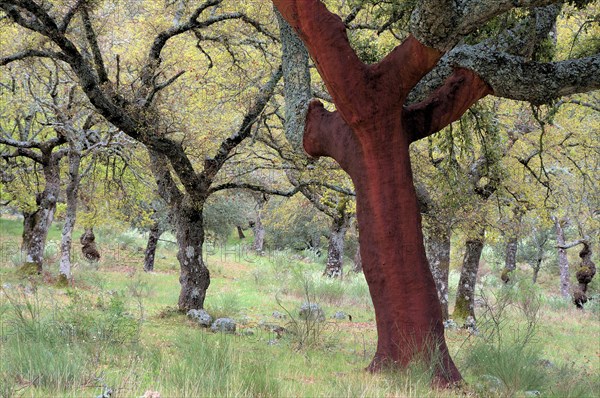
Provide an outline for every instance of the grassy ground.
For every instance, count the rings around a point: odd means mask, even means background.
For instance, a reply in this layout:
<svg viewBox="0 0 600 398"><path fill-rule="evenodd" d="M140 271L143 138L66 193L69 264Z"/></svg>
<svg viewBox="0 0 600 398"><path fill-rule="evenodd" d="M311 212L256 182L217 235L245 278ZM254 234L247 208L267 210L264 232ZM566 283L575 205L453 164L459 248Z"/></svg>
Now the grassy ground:
<svg viewBox="0 0 600 398"><path fill-rule="evenodd" d="M416 364L405 371L372 375L363 371L375 351L376 336L374 315L363 275L347 275L341 282L322 279L322 266L313 255L279 252L260 257L250 254L240 240L231 240L226 246L208 247L206 256L212 277L205 308L215 316L230 316L239 323L235 335L216 334L199 327L177 311L178 279L175 244L160 242L155 273L141 273L144 239L136 233L98 230L96 234L102 258L99 264L90 264L77 257L73 285L65 289L53 288L58 260L53 241L59 240L59 228L52 231L47 252L48 267L44 275L22 279L17 273L20 222L0 218L0 396L66 397L99 396L111 390L112 397L285 396L327 396L438 397L489 396L596 397L600 395L600 303L597 299L584 311L576 311L571 304L551 296L544 287L529 285L524 274L519 284L504 288L491 274L482 278L487 286L478 311L480 333L476 337L461 329L446 331L450 349L466 381L462 387L447 391L431 390L428 368ZM328 317L325 323L305 323L297 317L299 305L308 299L320 303ZM267 324L276 324L297 333L275 334ZM329 318L337 311L345 311L353 320ZM286 316L282 319L272 316L275 311Z"/></svg>

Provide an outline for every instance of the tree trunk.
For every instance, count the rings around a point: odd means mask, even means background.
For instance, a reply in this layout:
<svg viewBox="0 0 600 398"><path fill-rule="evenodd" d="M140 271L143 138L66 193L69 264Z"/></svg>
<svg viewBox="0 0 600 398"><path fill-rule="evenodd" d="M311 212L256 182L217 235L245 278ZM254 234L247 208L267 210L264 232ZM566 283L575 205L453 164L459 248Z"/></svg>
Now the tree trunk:
<svg viewBox="0 0 600 398"><path fill-rule="evenodd" d="M442 315L445 320L448 319L448 281L450 261L451 235L451 229L445 225L430 224L424 227L425 243L426 251L429 264L436 286L438 296L442 310Z"/></svg>
<svg viewBox="0 0 600 398"><path fill-rule="evenodd" d="M539 256L538 256L535 261L535 263L533 267L532 283L534 284L537 283L538 276L541 266L543 258Z"/></svg>
<svg viewBox="0 0 600 398"><path fill-rule="evenodd" d="M32 213L26 216L24 220L23 242L22 249L26 253L25 266L27 268L33 266L39 274L42 270L43 258L48 232L53 220L57 201L60 190L60 172L58 162L49 162L43 166L45 181L45 186L43 191L36 195L36 201L37 209Z"/></svg>
<svg viewBox="0 0 600 398"><path fill-rule="evenodd" d="M449 373L442 375L451 379L459 378L457 370L449 355L444 339L441 310L434 281L431 275L424 250L419 211L412 181L412 173L409 161L408 143L393 139L389 141L385 140L369 143L364 159L367 172L350 169L357 193L357 210L360 233L361 257L363 261L363 270L369 286L377 319L378 341L376 354L369 368L374 370L395 363L407 366L416 356L433 355L433 350L439 350L440 360L438 372ZM390 130L392 126L381 126L386 130L373 132L375 137ZM403 152L398 161L396 148L401 148Z"/></svg>
<svg viewBox="0 0 600 398"><path fill-rule="evenodd" d="M254 196L257 202L256 211L256 217L252 225L251 225L254 237L254 240L251 248L255 253L262 254L264 250L265 229L262 220L262 212L264 207L268 200L267 196L262 194L258 196Z"/></svg>
<svg viewBox="0 0 600 398"><path fill-rule="evenodd" d="M237 231L238 235L238 238L241 239L245 239L245 236L241 226L237 225L239 226L236 226Z"/></svg>
<svg viewBox="0 0 600 398"><path fill-rule="evenodd" d="M465 70L458 70L423 103L407 106L406 99L411 90L436 64L442 56L441 52L424 46L411 36L376 64L365 65L350 46L343 21L319 1L273 0L278 9L303 40L337 108L335 112L328 112L319 101L312 101L308 110L303 139L304 150L312 157L331 156L351 177L355 187L360 246L364 274L368 283L375 311L378 336L377 351L368 369L377 370L387 366L406 367L412 360L423 360L431 365L437 385L447 385L460 380L461 376L449 355L444 336L444 326L436 288L425 254L420 215L410 163L409 146L413 141L429 136L460 117L473 103L491 92L488 86L474 74Z"/></svg>
<svg viewBox="0 0 600 398"><path fill-rule="evenodd" d="M77 210L78 192L80 181L80 176L79 172L81 160L81 154L72 144L68 155L69 167L69 182L66 189L66 209L65 222L63 226L61 240L61 255L59 267L59 277L62 283L66 284L71 276L71 266L72 235L76 220Z"/></svg>
<svg viewBox="0 0 600 398"><path fill-rule="evenodd" d="M360 251L360 245L358 245L354 256L354 261L353 272L358 273L362 272L363 270L362 265L362 261Z"/></svg>
<svg viewBox="0 0 600 398"><path fill-rule="evenodd" d="M207 290L210 284L210 276L209 271L203 261L204 226L203 223L203 203L191 203L187 196L176 210L174 217L177 227L176 231L178 247L178 252L177 257L180 264L180 280L181 289L178 304L180 311L186 312L192 309L202 309Z"/></svg>
<svg viewBox="0 0 600 398"><path fill-rule="evenodd" d="M517 206L513 208L513 214L514 216L509 226L509 233L505 255L505 265L501 275L501 278L504 283L508 283L510 280L510 276L513 271L516 270L516 260L517 256L518 242L520 235L520 226L523 214L523 211Z"/></svg>
<svg viewBox="0 0 600 398"><path fill-rule="evenodd" d="M456 300L453 314L453 318L462 322L466 321L469 316L475 318L474 303L475 289L479 264L484 244L484 231L482 230L477 238L467 240L465 252L457 292Z"/></svg>
<svg viewBox="0 0 600 398"><path fill-rule="evenodd" d="M343 271L344 243L345 235L347 231L350 217L345 213L340 217L333 218L330 233L329 239L328 254L325 269L323 275L332 278L342 277Z"/></svg>
<svg viewBox="0 0 600 398"><path fill-rule="evenodd" d="M568 223L568 219L559 220L557 217L552 217L555 223L557 244L558 248L558 262L560 273L560 291L563 298L570 298L570 277L569 266L566 247L565 249L566 242L563 228L563 224Z"/></svg>
<svg viewBox="0 0 600 398"><path fill-rule="evenodd" d="M151 227L149 231L149 235L147 245L145 252L144 265L144 272L153 272L154 268L155 259L155 255L157 247L158 242L163 231L160 227L159 221L156 221Z"/></svg>
<svg viewBox="0 0 600 398"><path fill-rule="evenodd" d="M80 242L82 245L82 252L85 258L89 261L95 262L100 260L100 254L97 248L95 242L95 235L93 231L93 227L85 229L84 233L80 238Z"/></svg>
<svg viewBox="0 0 600 398"><path fill-rule="evenodd" d="M436 380L442 385L459 380L460 376L450 356L445 342L441 308L437 296L437 290L426 258L421 227L421 219L414 186L409 158L409 139L401 130L402 123L395 117L379 118L377 124L367 126L371 131L361 131L360 142L358 135L340 125L341 121L333 114L327 113L320 104L312 102L303 143L308 153L314 156L328 154L336 159L341 166L352 178L356 192L357 216L360 233L359 241L364 275L368 283L375 311L378 335L377 352L368 368L373 371L388 366L406 366L415 359L432 360L435 351L438 359L431 365L435 367ZM326 138L330 141L326 153L321 142L314 136L326 132L336 132ZM318 125L311 124L313 120L320 121Z"/></svg>
<svg viewBox="0 0 600 398"><path fill-rule="evenodd" d="M511 237L507 243L506 247L505 256L505 265L501 275L501 279L504 283L508 283L510 280L510 276L512 272L516 269L516 258L517 254L518 242L517 237Z"/></svg>
<svg viewBox="0 0 600 398"><path fill-rule="evenodd" d="M31 241L35 222L36 211L31 212L23 211L23 227L21 247L21 251L24 255L26 253Z"/></svg>

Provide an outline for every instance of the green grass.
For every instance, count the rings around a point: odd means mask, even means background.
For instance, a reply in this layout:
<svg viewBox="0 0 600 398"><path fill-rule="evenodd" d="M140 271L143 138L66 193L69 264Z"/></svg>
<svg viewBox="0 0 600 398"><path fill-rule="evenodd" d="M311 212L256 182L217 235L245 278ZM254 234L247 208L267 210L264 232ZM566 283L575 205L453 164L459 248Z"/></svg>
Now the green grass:
<svg viewBox="0 0 600 398"><path fill-rule="evenodd" d="M214 316L228 316L238 320L238 333L231 335L216 334L198 327L175 309L179 292L175 244L162 243L157 254L156 273L143 273L142 268L141 237L133 233L106 235L99 231L97 235L103 257L96 269L81 261L74 269L74 286L60 290L45 282L57 272L51 263L46 275L21 278L5 257L0 264L0 323L0 396L61 396L66 397L99 396L106 387L113 391L113 397L138 397L149 391L158 391L162 397L228 396L277 397L281 396L400 397L524 396L526 391L537 390L545 397L596 397L600 391L600 371L597 343L600 333L598 310L579 311L552 298L552 292L538 291L542 298L537 324L539 331L534 340L523 349L511 343L511 333L499 345L461 330L447 331L449 348L468 383L458 391L431 390L429 370L417 364L402 372L387 372L373 375L364 371L375 351L376 333L373 310L363 275L346 274L343 280L326 280L321 277L323 265L289 252L276 253L262 257L220 248L207 255L212 278L205 305ZM328 317L314 336L314 344L299 344L298 334L277 334L263 327L264 323L278 324L290 330L298 319L298 308L308 297L321 305ZM1 220L3 243L18 244L21 226L15 221ZM524 326L523 317L514 307L504 313L507 331ZM330 319L338 309L352 315L354 321ZM516 291L506 296L515 303L527 302L527 296ZM111 253L123 236L134 237L127 245ZM290 312L285 319L273 318L273 311ZM502 286L493 285L489 292L501 292Z"/></svg>

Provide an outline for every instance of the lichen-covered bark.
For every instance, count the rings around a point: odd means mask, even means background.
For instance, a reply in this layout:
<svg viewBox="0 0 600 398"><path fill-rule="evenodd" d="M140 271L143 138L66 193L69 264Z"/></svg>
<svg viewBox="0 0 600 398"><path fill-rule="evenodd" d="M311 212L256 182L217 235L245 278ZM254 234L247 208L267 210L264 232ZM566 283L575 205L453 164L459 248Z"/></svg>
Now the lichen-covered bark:
<svg viewBox="0 0 600 398"><path fill-rule="evenodd" d="M279 27L282 46L282 68L284 79L285 113L286 120L285 121L286 126L285 130L286 138L296 153L303 153L302 138L308 105L312 97L311 92L311 78L308 64L309 58L308 53L302 42L294 32L287 22L283 19L280 13L275 9Z"/></svg>
<svg viewBox="0 0 600 398"><path fill-rule="evenodd" d="M49 229L53 221L60 189L60 172L58 161L52 161L49 156L43 165L45 184L43 191L36 195L36 208L34 212L27 214L24 220L24 225L22 250L25 254L25 264L34 264L39 272L42 272L43 262L43 257Z"/></svg>
<svg viewBox="0 0 600 398"><path fill-rule="evenodd" d="M475 313L474 302L475 290L480 259L484 244L484 232L482 229L478 237L466 241L465 252L457 292L453 315L453 319L463 322L470 316L475 320Z"/></svg>
<svg viewBox="0 0 600 398"><path fill-rule="evenodd" d="M176 232L178 247L177 257L180 265L180 275L179 280L181 288L178 303L179 311L186 312L192 309L202 309L207 290L210 284L210 273L203 261L203 257L204 230L202 209L203 203L195 203L185 200L178 207L174 215L176 224Z"/></svg>
<svg viewBox="0 0 600 398"><path fill-rule="evenodd" d="M424 228L425 244L427 256L431 272L435 282L438 296L442 310L442 315L444 319L448 319L448 281L450 261L451 235L451 229L446 225L442 225L436 224L432 221L431 223L425 223Z"/></svg>
<svg viewBox="0 0 600 398"><path fill-rule="evenodd" d="M153 272L154 270L156 251L159 239L163 232L159 221L155 221L152 225L149 231L149 234L146 249L145 248L144 264L143 268L145 272Z"/></svg>
<svg viewBox="0 0 600 398"><path fill-rule="evenodd" d="M505 256L505 265L501 275L501 279L504 283L508 283L510 280L510 275L516 268L516 261L518 245L518 240L516 236L512 236L514 237L510 237L506 245Z"/></svg>
<svg viewBox="0 0 600 398"><path fill-rule="evenodd" d="M528 8L545 6L561 2L556 0L486 0L467 1L437 0L426 0L419 2L412 15L410 30L421 43L430 47L436 48L442 51L447 51L454 47L462 38L478 29L484 22L511 9L518 7Z"/></svg>
<svg viewBox="0 0 600 398"><path fill-rule="evenodd" d="M330 230L328 252L325 269L323 275L328 277L335 278L343 276L344 239L349 225L350 217L347 213L342 212L341 216L333 218Z"/></svg>
<svg viewBox="0 0 600 398"><path fill-rule="evenodd" d="M60 278L63 278L63 283L69 280L71 276L71 266L72 235L75 224L77 212L78 192L80 181L80 174L81 154L77 148L75 143L70 143L68 159L69 165L69 181L66 190L66 210L65 219L62 231L60 250L61 254L59 269Z"/></svg>
<svg viewBox="0 0 600 398"><path fill-rule="evenodd" d="M202 309L207 290L210 284L210 273L203 261L204 228L203 215L204 198L202 192L198 192L195 198L182 193L177 186L170 173L166 156L151 150L149 150L151 168L158 187L159 194L169 207L170 217L176 229L176 237L178 248L177 258L180 266L180 293L178 303L179 311L186 312L192 309Z"/></svg>
<svg viewBox="0 0 600 398"><path fill-rule="evenodd" d="M558 263L560 275L560 291L563 298L571 298L570 289L570 277L569 266L566 248L565 249L566 242L563 227L564 224L568 222L567 218L562 220L557 217L552 217L555 223L557 244Z"/></svg>
<svg viewBox="0 0 600 398"><path fill-rule="evenodd" d="M262 212L265 205L268 199L265 195L256 196L257 205L256 206L256 216L251 227L254 235L254 240L252 246L252 250L259 254L263 254L265 235L266 231L262 222Z"/></svg>

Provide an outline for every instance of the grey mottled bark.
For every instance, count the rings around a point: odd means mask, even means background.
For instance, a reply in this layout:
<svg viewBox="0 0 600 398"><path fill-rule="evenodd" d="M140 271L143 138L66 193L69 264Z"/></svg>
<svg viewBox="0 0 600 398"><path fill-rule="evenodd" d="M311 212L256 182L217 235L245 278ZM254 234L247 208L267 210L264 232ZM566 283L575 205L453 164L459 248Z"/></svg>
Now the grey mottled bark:
<svg viewBox="0 0 600 398"><path fill-rule="evenodd" d="M600 53L586 58L547 63L528 62L519 57L500 52L496 52L480 48L470 48L465 46L458 49L454 52L454 59L455 65L474 71L488 84L492 87L495 96L526 101L536 104L544 104L555 98L576 93L595 90L600 88Z"/></svg>
<svg viewBox="0 0 600 398"><path fill-rule="evenodd" d="M474 302L475 290L480 259L484 244L484 231L481 230L479 236L468 240L467 239L461 274L458 286L455 306L453 314L453 318L459 320L464 321L470 316L475 319Z"/></svg>
<svg viewBox="0 0 600 398"><path fill-rule="evenodd" d="M58 163L59 159L55 159L51 156L48 156L48 161L43 166L45 181L45 186L42 192L36 194L36 210L27 219L29 231L27 237L28 241L23 242L23 248L26 257L24 262L35 264L39 273L42 271L43 259L44 251L49 229L53 221L60 188L60 171Z"/></svg>
<svg viewBox="0 0 600 398"><path fill-rule="evenodd" d="M192 309L202 309L207 290L210 284L210 273L203 260L202 254L204 238L202 207L203 203L194 203L184 199L175 211L176 232L178 247L177 257L180 264L180 275L179 280L181 288L178 305L180 311L186 312Z"/></svg>
<svg viewBox="0 0 600 398"><path fill-rule="evenodd" d="M505 256L505 265L502 274L502 279L506 284L510 279L509 274L516 269L516 260L517 256L518 242L517 237L510 237L506 245Z"/></svg>
<svg viewBox="0 0 600 398"><path fill-rule="evenodd" d="M312 97L311 90L311 79L308 65L309 57L308 53L304 45L290 26L281 16L275 8L275 12L279 26L282 45L282 66L284 82L285 110L285 135L295 152L300 154L304 153L302 143L305 121L309 103Z"/></svg>
<svg viewBox="0 0 600 398"><path fill-rule="evenodd" d="M145 251L144 264L144 272L150 272L154 271L154 267L156 252L157 247L159 239L163 232L159 221L156 221L151 227L149 231L149 235Z"/></svg>
<svg viewBox="0 0 600 398"><path fill-rule="evenodd" d="M590 91L600 84L596 72L598 59L571 60L571 64L530 62L539 44L555 30L556 19L560 12L560 4L532 9L530 15L516 26L475 45L460 45L447 52L437 65L411 92L410 102L420 101L436 88L452 73L454 68L459 66L475 71L491 86L496 96L541 103L571 91ZM580 82L573 86L573 80L579 77L572 76L591 66L592 68L581 76ZM493 68L490 63L498 62Z"/></svg>
<svg viewBox="0 0 600 398"><path fill-rule="evenodd" d="M332 278L342 277L343 273L344 240L350 221L350 217L347 213L343 212L340 217L333 217L330 231L327 260L323 275Z"/></svg>
<svg viewBox="0 0 600 398"><path fill-rule="evenodd" d="M65 220L62 231L61 242L61 255L59 267L59 273L66 281L71 277L71 265L72 235L76 220L77 211L78 191L80 183L80 174L81 154L77 147L77 143L70 142L68 159L69 167L69 181L66 190L66 209Z"/></svg>
<svg viewBox="0 0 600 398"><path fill-rule="evenodd" d="M517 206L513 208L513 216L509 223L507 236L508 236L505 253L505 265L500 278L506 283L510 280L510 276L513 271L516 270L517 257L518 243L520 236L521 222L524 211Z"/></svg>
<svg viewBox="0 0 600 398"><path fill-rule="evenodd" d="M560 274L560 291L563 298L571 298L570 289L570 278L569 265L566 248L566 243L564 231L564 226L570 221L566 218L560 219L557 217L552 217L555 224L556 231L558 262Z"/></svg>
<svg viewBox="0 0 600 398"><path fill-rule="evenodd" d="M464 1L442 0L427 0L419 2L412 15L410 31L421 43L444 52L450 50L465 36L479 29L482 24L490 19L507 11L519 7L540 7L558 3L562 3L566 1L548 0L468 0Z"/></svg>
<svg viewBox="0 0 600 398"><path fill-rule="evenodd" d="M434 224L426 221L423 225L425 247L430 269L434 278L441 307L444 319L448 319L448 280L450 261L451 235L451 229L446 225Z"/></svg>
<svg viewBox="0 0 600 398"><path fill-rule="evenodd" d="M253 251L259 254L263 253L264 249L265 230L264 226L262 222L262 212L264 207L268 200L268 196L260 194L261 195L255 195L256 205L256 216L251 226L253 231L254 239L252 246Z"/></svg>

